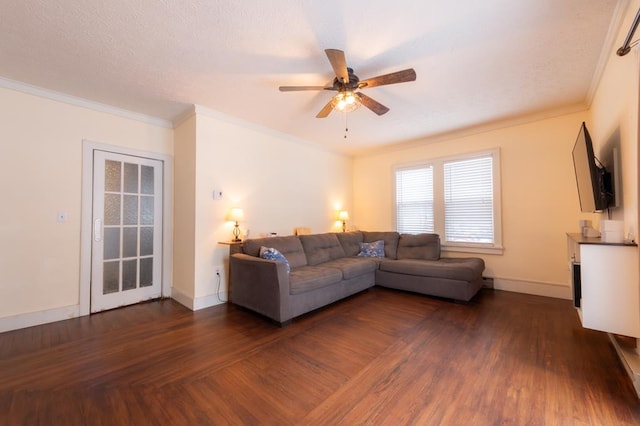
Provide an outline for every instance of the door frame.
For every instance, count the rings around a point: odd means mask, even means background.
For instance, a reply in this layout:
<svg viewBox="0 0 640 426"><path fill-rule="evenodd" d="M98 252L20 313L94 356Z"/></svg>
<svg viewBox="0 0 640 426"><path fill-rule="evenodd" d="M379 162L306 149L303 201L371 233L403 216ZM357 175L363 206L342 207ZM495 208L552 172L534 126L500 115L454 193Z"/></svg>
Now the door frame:
<svg viewBox="0 0 640 426"><path fill-rule="evenodd" d="M81 222L80 278L79 301L79 316L90 315L92 230L93 222L92 218L93 188L93 161L94 151L105 151L120 154L149 158L163 162L163 217L162 232L163 236L162 259L162 284L161 293L162 297L171 297L173 252L173 159L170 155L153 152L142 151L129 148L90 141L85 139L82 144L82 177Z"/></svg>

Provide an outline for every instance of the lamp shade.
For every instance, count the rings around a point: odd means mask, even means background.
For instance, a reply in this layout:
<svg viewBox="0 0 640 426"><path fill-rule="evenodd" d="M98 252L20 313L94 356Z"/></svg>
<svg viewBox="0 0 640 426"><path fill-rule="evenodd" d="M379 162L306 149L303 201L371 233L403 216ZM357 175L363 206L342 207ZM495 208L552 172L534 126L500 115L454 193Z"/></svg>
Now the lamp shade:
<svg viewBox="0 0 640 426"><path fill-rule="evenodd" d="M231 209L230 210L226 216L226 220L236 222L243 219L244 215L243 210L240 208L235 207Z"/></svg>
<svg viewBox="0 0 640 426"><path fill-rule="evenodd" d="M338 215L338 219L344 221L349 219L349 215L348 211L344 210L341 210Z"/></svg>

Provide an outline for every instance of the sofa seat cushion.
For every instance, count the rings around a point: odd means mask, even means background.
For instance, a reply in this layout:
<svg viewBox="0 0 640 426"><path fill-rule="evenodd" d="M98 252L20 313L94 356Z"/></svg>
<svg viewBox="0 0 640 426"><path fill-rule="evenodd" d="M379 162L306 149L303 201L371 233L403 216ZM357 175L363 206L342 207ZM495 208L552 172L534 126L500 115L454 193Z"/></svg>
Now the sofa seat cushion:
<svg viewBox="0 0 640 426"><path fill-rule="evenodd" d="M300 267L307 265L307 261L302 244L298 236L282 236L280 237L270 237L244 240L242 248L244 253L252 256L259 257L261 247L274 248L278 250L287 260L292 268Z"/></svg>
<svg viewBox="0 0 640 426"><path fill-rule="evenodd" d="M292 269L289 276L290 288L290 294L298 294L333 285L340 283L343 277L343 273L340 269L320 266L304 266L304 267Z"/></svg>
<svg viewBox="0 0 640 426"><path fill-rule="evenodd" d="M471 282L480 279L484 270L484 261L479 258L442 258L436 261L413 259L407 259L388 261L381 261L379 270L401 274L439 278Z"/></svg>
<svg viewBox="0 0 640 426"><path fill-rule="evenodd" d="M346 257L339 259L333 260L323 264L323 266L340 269L342 272L344 280L348 280L368 273L374 272L378 267L377 261L365 258L352 257L350 258Z"/></svg>
<svg viewBox="0 0 640 426"><path fill-rule="evenodd" d="M312 266L321 264L334 259L345 257L345 252L335 233L325 233L323 234L303 235L299 236L307 258L307 264Z"/></svg>

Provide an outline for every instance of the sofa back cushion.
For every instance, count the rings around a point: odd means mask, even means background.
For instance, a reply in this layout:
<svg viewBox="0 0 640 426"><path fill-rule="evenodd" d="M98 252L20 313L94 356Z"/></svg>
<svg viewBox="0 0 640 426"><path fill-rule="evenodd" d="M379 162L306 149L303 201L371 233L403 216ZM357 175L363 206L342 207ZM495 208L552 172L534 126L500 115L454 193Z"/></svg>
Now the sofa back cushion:
<svg viewBox="0 0 640 426"><path fill-rule="evenodd" d="M312 266L332 260L345 257L345 252L335 233L325 233L323 234L301 235L298 237L300 240L307 258L307 264Z"/></svg>
<svg viewBox="0 0 640 426"><path fill-rule="evenodd" d="M364 243L363 237L363 233L359 231L336 233L338 239L342 246L346 256L349 257L353 256L357 256L360 251L360 243Z"/></svg>
<svg viewBox="0 0 640 426"><path fill-rule="evenodd" d="M399 232L391 231L375 232L363 231L364 242L368 243L375 242L379 240L384 240L384 247L385 257L391 259L397 259L397 252L399 236Z"/></svg>
<svg viewBox="0 0 640 426"><path fill-rule="evenodd" d="M260 257L260 247L274 248L278 250L287 260L292 268L308 265L305 253L299 237L295 236L283 236L281 237L272 237L252 239L245 240L243 243L243 252L249 255Z"/></svg>
<svg viewBox="0 0 640 426"><path fill-rule="evenodd" d="M398 242L397 257L399 259L413 259L436 260L440 259L440 240L438 234L429 234L425 233L416 235L408 234L401 234Z"/></svg>

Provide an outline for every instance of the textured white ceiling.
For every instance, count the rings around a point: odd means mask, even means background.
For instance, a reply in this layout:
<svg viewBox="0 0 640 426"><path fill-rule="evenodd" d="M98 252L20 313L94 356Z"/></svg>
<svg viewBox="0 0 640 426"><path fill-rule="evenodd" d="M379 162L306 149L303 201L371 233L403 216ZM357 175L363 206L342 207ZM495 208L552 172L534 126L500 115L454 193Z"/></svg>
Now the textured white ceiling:
<svg viewBox="0 0 640 426"><path fill-rule="evenodd" d="M0 76L9 79L148 115L174 121L195 104L348 154L395 143L401 143L532 114L544 114L585 107L605 44L616 9L626 7L627 0L457 0L365 0L270 0L264 1L172 0L24 0L0 2ZM368 89L365 93L391 109L381 117L362 107L348 116L349 138L344 140L345 115L334 113L324 120L314 117L334 92L278 92L279 85L325 85L333 81L333 71L323 51L327 48L344 49L349 67L362 79L413 67L418 81Z"/></svg>

